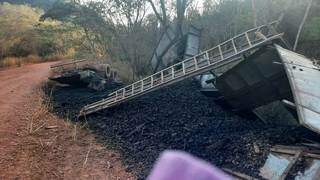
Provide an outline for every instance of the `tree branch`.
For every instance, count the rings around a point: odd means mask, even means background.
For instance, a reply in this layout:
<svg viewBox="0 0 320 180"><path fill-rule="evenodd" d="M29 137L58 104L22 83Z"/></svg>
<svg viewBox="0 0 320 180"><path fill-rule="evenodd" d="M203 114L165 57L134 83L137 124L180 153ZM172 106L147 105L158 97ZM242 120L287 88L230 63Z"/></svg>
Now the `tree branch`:
<svg viewBox="0 0 320 180"><path fill-rule="evenodd" d="M160 22L163 26L164 27L168 26L167 25L166 22L167 21L163 19L157 10L153 2L151 1L153 0L147 0L150 4L156 16Z"/></svg>
<svg viewBox="0 0 320 180"><path fill-rule="evenodd" d="M296 50L298 44L298 40L299 41L302 30L305 23L307 19L309 12L310 11L313 0L310 0L306 10L302 21L299 27L299 28L296 38L293 49L293 51L297 51Z"/></svg>

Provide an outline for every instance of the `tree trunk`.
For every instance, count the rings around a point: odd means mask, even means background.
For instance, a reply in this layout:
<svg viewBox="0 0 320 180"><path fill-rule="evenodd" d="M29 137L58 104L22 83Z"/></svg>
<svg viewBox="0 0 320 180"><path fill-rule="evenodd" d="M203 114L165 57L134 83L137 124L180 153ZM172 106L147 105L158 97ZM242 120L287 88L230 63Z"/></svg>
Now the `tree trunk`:
<svg viewBox="0 0 320 180"><path fill-rule="evenodd" d="M306 10L302 21L299 27L299 28L295 41L293 49L293 51L297 51L296 50L298 44L298 40L299 41L302 30L305 23L307 19L309 12L310 11L313 0L310 0Z"/></svg>
<svg viewBox="0 0 320 180"><path fill-rule="evenodd" d="M157 18L160 22L165 30L166 26L167 28L167 17L166 13L165 4L163 0L159 2L161 2L161 7L163 18L157 10L155 5L152 0L147 0L150 4Z"/></svg>
<svg viewBox="0 0 320 180"><path fill-rule="evenodd" d="M255 4L255 0L251 0L252 7L253 19L253 23L254 27L257 27L258 26L257 19L257 13Z"/></svg>
<svg viewBox="0 0 320 180"><path fill-rule="evenodd" d="M177 8L176 6L177 12L177 37L183 36L182 35L182 28L184 20L185 13L187 6L187 0L179 0L175 1L177 2L176 4Z"/></svg>

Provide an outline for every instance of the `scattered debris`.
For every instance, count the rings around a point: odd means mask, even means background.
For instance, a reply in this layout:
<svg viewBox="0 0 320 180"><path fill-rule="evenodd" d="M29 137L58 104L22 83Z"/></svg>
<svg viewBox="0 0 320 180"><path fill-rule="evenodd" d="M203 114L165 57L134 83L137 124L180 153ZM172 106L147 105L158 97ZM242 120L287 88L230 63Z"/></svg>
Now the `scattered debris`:
<svg viewBox="0 0 320 180"><path fill-rule="evenodd" d="M257 154L261 153L260 152L260 150L257 144L255 143L253 143L254 148L254 152Z"/></svg>
<svg viewBox="0 0 320 180"><path fill-rule="evenodd" d="M49 126L45 127L45 129L55 129L59 127L57 126Z"/></svg>
<svg viewBox="0 0 320 180"><path fill-rule="evenodd" d="M271 147L271 151L265 164L260 170L260 175L264 178L268 179L281 180L285 179L292 170L300 158L306 160L306 159L310 161L307 166L300 167L298 174L295 179L305 179L303 178L311 179L315 179L319 177L320 169L320 150L311 150L307 147L301 146L276 146L272 148ZM305 173L303 175L301 171Z"/></svg>
<svg viewBox="0 0 320 180"><path fill-rule="evenodd" d="M254 178L245 174L237 172L235 172L229 169L225 168L223 168L224 171L231 175L237 180L256 180L256 178Z"/></svg>

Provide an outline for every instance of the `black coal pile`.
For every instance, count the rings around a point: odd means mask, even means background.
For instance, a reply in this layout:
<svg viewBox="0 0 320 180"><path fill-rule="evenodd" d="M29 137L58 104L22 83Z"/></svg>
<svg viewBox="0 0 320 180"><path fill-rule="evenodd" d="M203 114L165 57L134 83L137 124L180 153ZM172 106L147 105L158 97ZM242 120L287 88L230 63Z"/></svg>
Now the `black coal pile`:
<svg viewBox="0 0 320 180"><path fill-rule="evenodd" d="M117 106L86 117L90 130L96 134L97 139L104 143L108 146L117 149L121 154L126 167L131 171L137 174L139 178L144 179L148 174L156 159L162 151L169 149L182 150L204 159L221 168L227 168L250 175L255 177L259 177L259 169L264 163L269 151L270 147L276 144L288 145L297 143L302 138L317 138L313 133L301 127L287 126L266 125L256 119L244 119L222 109L213 102L213 100L204 96L200 93L198 83L192 80L187 80L148 94ZM104 92L97 92L82 88L60 87L55 87L52 92L52 97L54 104L54 112L62 116L68 116L77 121L76 117L81 107L85 105L103 98L108 92L117 87L113 87ZM51 92L47 89L48 94Z"/></svg>

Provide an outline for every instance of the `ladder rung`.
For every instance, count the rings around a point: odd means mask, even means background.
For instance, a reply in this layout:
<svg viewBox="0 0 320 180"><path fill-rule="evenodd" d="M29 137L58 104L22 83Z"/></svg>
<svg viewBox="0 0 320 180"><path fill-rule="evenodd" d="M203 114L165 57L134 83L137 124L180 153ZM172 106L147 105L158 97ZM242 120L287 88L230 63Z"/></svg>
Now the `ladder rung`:
<svg viewBox="0 0 320 180"><path fill-rule="evenodd" d="M218 46L219 52L221 59L222 61L224 59L221 47L221 45Z"/></svg>
<svg viewBox="0 0 320 180"><path fill-rule="evenodd" d="M234 39L231 40L235 53L236 53L237 55L238 51L235 44Z"/></svg>

